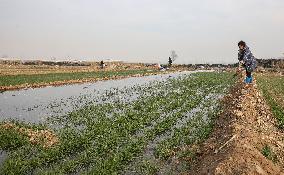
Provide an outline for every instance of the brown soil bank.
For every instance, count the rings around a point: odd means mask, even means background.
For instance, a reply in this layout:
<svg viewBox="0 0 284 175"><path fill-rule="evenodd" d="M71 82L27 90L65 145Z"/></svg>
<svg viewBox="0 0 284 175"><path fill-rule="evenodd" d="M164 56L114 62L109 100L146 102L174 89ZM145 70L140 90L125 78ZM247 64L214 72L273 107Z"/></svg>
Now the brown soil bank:
<svg viewBox="0 0 284 175"><path fill-rule="evenodd" d="M189 174L221 174L228 175L259 174L264 175L271 174L275 175L280 174L284 174L284 133L278 130L275 123L276 122L271 113L263 98L259 92L255 81L252 86L247 87L243 84L243 80L241 77L236 86L232 89L231 94L226 96L224 99L224 110L216 121L215 128L210 137L201 147L200 152L195 163L192 167Z"/></svg>
<svg viewBox="0 0 284 175"><path fill-rule="evenodd" d="M31 62L35 64L34 65L30 65L22 64L14 62L9 62L5 64L1 64L1 59L0 62L0 76L3 75L20 75L43 74L54 73L85 72L89 72L102 71L100 67L100 63L96 62L91 62L85 65L79 66L73 65L75 66L59 65L43 65L36 62L37 61ZM108 65L102 70L106 71L114 71L127 70L148 69L155 69L155 65L147 66L145 64L133 63L111 62L107 62L106 65ZM56 64L55 61L54 64Z"/></svg>

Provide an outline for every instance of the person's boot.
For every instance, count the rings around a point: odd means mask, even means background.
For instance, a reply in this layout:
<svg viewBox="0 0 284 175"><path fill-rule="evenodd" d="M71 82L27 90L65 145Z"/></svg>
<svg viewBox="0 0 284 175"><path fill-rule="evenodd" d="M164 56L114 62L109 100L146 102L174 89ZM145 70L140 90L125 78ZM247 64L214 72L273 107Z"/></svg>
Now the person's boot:
<svg viewBox="0 0 284 175"><path fill-rule="evenodd" d="M248 77L245 78L245 83L248 84L250 83L250 78Z"/></svg>
<svg viewBox="0 0 284 175"><path fill-rule="evenodd" d="M253 81L252 77L252 75L249 79L249 83L252 83L252 79Z"/></svg>

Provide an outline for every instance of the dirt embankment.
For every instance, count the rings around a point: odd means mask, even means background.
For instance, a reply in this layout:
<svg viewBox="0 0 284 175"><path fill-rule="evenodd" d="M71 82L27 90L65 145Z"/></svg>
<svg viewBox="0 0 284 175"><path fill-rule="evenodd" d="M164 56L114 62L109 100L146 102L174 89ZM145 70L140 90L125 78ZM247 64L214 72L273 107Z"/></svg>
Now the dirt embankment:
<svg viewBox="0 0 284 175"><path fill-rule="evenodd" d="M252 86L246 87L243 83L243 78L240 78L236 86L232 89L231 93L224 98L224 110L216 122L215 128L210 137L201 147L198 157L189 174L222 174L226 175L249 174L259 174L263 175L272 174L270 175L284 174L284 133L279 130L276 126L276 122L258 89L255 81ZM265 157L263 154L269 154Z"/></svg>
<svg viewBox="0 0 284 175"><path fill-rule="evenodd" d="M116 71L127 70L148 69L155 69L155 65L147 66L144 64L114 62L110 62L106 63L107 66L103 69L100 68L100 64L96 62L93 62L88 65L84 66L74 66L60 65L62 66L56 65L45 65L37 64L33 65L15 64L9 63L11 64L1 64L1 61L0 63L0 76L5 75L29 75L38 74L59 73L68 73L83 72L87 72L108 71Z"/></svg>

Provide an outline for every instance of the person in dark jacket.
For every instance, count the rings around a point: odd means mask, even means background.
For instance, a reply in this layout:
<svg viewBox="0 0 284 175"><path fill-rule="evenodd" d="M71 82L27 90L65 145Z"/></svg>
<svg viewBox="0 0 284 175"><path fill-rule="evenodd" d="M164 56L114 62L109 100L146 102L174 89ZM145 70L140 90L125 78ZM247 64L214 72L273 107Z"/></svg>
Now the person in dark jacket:
<svg viewBox="0 0 284 175"><path fill-rule="evenodd" d="M100 63L101 70L102 69L105 67L105 62L104 64L103 59Z"/></svg>
<svg viewBox="0 0 284 175"><path fill-rule="evenodd" d="M173 62L171 57L169 57L168 63L168 67L171 67Z"/></svg>
<svg viewBox="0 0 284 175"><path fill-rule="evenodd" d="M245 68L246 72L246 76L245 83L252 83L252 72L255 70L256 66L256 60L252 53L251 52L249 48L244 41L241 41L237 43L239 48L238 57L239 63Z"/></svg>

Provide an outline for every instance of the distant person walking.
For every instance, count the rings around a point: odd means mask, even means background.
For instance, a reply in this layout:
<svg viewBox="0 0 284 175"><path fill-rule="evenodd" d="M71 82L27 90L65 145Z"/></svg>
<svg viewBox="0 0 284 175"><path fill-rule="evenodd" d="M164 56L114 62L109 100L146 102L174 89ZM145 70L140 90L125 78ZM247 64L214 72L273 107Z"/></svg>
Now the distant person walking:
<svg viewBox="0 0 284 175"><path fill-rule="evenodd" d="M168 63L168 67L171 67L173 62L171 57L169 57Z"/></svg>
<svg viewBox="0 0 284 175"><path fill-rule="evenodd" d="M104 64L103 59L100 63L101 70L102 69L105 67L105 62Z"/></svg>
<svg viewBox="0 0 284 175"><path fill-rule="evenodd" d="M246 75L245 82L247 84L252 83L252 72L255 70L256 66L256 60L252 53L251 52L249 48L244 41L239 41L238 44L239 49L238 56L239 64L244 67L246 71Z"/></svg>

